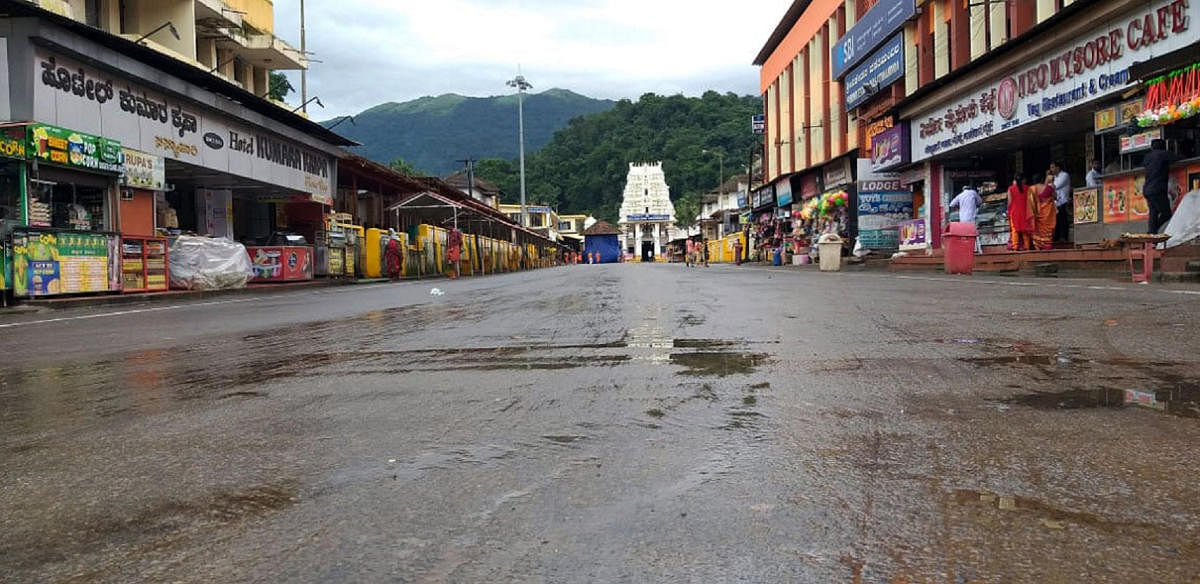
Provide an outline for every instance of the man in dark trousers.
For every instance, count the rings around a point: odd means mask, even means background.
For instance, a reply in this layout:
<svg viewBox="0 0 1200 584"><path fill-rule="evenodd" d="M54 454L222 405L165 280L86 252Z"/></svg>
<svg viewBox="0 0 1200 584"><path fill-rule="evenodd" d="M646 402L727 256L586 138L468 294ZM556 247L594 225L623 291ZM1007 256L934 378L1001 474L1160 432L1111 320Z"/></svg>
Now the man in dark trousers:
<svg viewBox="0 0 1200 584"><path fill-rule="evenodd" d="M1167 224L1171 217L1171 208L1168 193L1169 173L1170 165L1177 160L1177 156L1165 151L1165 143L1163 139L1154 139L1151 144L1151 151L1144 157L1145 180L1143 192L1149 207L1149 216L1148 233L1157 233Z"/></svg>

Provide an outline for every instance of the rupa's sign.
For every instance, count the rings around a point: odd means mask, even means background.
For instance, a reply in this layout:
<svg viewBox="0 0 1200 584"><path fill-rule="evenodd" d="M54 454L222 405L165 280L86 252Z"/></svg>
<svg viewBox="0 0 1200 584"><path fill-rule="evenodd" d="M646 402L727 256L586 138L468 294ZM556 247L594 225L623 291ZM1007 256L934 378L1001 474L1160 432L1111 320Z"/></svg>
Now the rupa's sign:
<svg viewBox="0 0 1200 584"><path fill-rule="evenodd" d="M332 157L233 118L213 112L203 112L182 101L145 87L134 80L115 76L39 49L35 52L34 119L104 136L136 150L318 196L322 200L332 201L335 187L333 181L334 161Z"/></svg>
<svg viewBox="0 0 1200 584"><path fill-rule="evenodd" d="M1130 83L1129 68L1134 62L1142 62L1191 45L1196 39L1190 28L1191 21L1200 15L1200 3L1187 0L1157 0L1137 12L1116 22L1092 29L1086 34L1038 53L1039 57L996 77L996 81L983 89L969 92L926 115L914 120L911 135L912 159L918 161L972 143L1067 109L1127 89Z"/></svg>

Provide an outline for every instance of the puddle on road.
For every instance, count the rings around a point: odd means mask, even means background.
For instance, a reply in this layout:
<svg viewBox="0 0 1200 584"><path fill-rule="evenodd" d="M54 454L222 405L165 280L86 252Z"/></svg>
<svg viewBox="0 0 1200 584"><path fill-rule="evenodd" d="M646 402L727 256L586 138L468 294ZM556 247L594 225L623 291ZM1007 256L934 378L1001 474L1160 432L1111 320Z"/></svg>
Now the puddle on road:
<svg viewBox="0 0 1200 584"><path fill-rule="evenodd" d="M768 355L759 353L747 353L727 351L714 351L710 352L675 353L670 355L670 363L685 368L677 375L696 376L711 376L724 377L730 375L748 374L754 372L758 366L766 361Z"/></svg>
<svg viewBox="0 0 1200 584"><path fill-rule="evenodd" d="M1078 389L1059 392L1037 392L1019 395L1002 401L1003 403L1030 407L1045 410L1060 410L1098 408L1111 408L1118 409L1128 407L1142 408L1161 412L1180 417L1200 419L1200 384L1183 384L1174 389L1156 390L1103 388L1091 389Z"/></svg>
<svg viewBox="0 0 1200 584"><path fill-rule="evenodd" d="M1109 532L1118 532L1141 525L1135 522L1113 521L1088 512L1064 509L1030 497L1006 495L970 489L958 489L950 493L956 504L988 511L1008 512L1038 520L1042 526L1052 530L1064 529L1070 525L1085 526Z"/></svg>

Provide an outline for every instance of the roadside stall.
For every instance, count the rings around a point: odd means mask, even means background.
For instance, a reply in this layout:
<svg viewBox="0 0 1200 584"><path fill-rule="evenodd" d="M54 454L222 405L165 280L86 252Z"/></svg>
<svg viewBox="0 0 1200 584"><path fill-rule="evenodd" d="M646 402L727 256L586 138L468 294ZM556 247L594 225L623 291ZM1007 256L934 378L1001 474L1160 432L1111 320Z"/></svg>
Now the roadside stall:
<svg viewBox="0 0 1200 584"><path fill-rule="evenodd" d="M40 297L57 295L120 291L122 280L120 242L115 223L117 182L122 170L122 150L119 142L46 124L27 124L25 128L27 141L26 152L32 161L24 182L25 195L22 199L24 217L23 226L11 230L14 295L22 297Z"/></svg>
<svg viewBox="0 0 1200 584"><path fill-rule="evenodd" d="M124 172L121 177L119 212L121 239L121 275L123 293L167 290L169 286L169 255L167 238L157 236L157 218L156 203L159 195L165 191L165 162L163 158L124 147Z"/></svg>

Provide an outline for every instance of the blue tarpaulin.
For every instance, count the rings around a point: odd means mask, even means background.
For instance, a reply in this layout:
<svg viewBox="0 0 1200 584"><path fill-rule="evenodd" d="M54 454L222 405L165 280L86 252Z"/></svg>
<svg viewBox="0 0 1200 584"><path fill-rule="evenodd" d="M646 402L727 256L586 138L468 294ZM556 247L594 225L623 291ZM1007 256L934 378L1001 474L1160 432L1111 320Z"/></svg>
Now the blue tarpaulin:
<svg viewBox="0 0 1200 584"><path fill-rule="evenodd" d="M584 252L589 258L591 254L599 252L600 256L600 263L615 263L619 261L621 251L618 235L613 234L611 235L585 235Z"/></svg>

